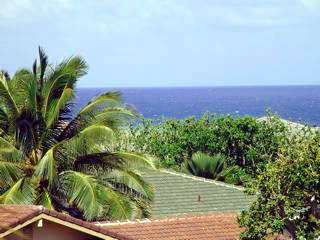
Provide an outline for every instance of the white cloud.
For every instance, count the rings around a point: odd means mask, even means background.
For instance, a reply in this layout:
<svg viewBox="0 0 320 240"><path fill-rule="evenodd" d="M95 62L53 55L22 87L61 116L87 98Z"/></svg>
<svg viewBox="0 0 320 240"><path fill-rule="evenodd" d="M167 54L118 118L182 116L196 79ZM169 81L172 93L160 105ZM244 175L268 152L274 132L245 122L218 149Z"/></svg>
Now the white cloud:
<svg viewBox="0 0 320 240"><path fill-rule="evenodd" d="M210 9L207 12L211 20L219 23L223 26L256 27L278 27L287 26L303 22L309 17L307 11L298 4L293 1L280 0L276 1L258 1L260 0L252 1L242 1L234 2L231 0L228 3L224 2L223 4L217 1L215 3L207 6Z"/></svg>
<svg viewBox="0 0 320 240"><path fill-rule="evenodd" d="M166 27L174 27L180 24L184 25L215 24L234 26L286 26L306 19L311 10L320 9L320 0L269 0L265 1L261 0L212 0L208 1L178 0L94 0L88 1L66 0L1 0L0 17L0 26L10 25L17 26L30 23L38 23L42 20L49 20L52 24L64 27L74 25L76 27L86 29L91 25L97 32L110 31L114 31L119 32L140 30L144 28L162 25Z"/></svg>
<svg viewBox="0 0 320 240"><path fill-rule="evenodd" d="M299 0L303 5L306 8L312 11L315 11L320 10L320 0Z"/></svg>
<svg viewBox="0 0 320 240"><path fill-rule="evenodd" d="M64 10L72 8L71 0L48 0L44 1L40 0L1 0L0 17L0 21L6 21L11 22L9 21L17 22L21 19L28 19L30 20L34 18L41 17L49 17L64 12Z"/></svg>
<svg viewBox="0 0 320 240"><path fill-rule="evenodd" d="M30 0L20 0L22 1L16 0L3 0L1 3L0 13L0 17L3 18L15 18L19 16L22 12L25 12L32 8L32 4Z"/></svg>

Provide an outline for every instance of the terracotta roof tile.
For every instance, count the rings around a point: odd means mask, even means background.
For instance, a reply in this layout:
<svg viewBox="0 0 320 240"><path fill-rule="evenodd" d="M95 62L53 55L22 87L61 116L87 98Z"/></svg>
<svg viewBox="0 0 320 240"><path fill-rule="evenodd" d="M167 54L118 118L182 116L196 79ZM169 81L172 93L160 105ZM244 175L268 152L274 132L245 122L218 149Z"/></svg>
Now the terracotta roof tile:
<svg viewBox="0 0 320 240"><path fill-rule="evenodd" d="M206 240L210 239L223 240L229 239L232 240L239 239L240 229L236 221L236 213L211 213L213 214L189 215L165 218L155 219L143 221L136 221L123 223L115 222L108 222L96 223L106 229L116 232L123 235L125 234L130 240L168 240L172 239L177 240L185 240L189 239Z"/></svg>
<svg viewBox="0 0 320 240"><path fill-rule="evenodd" d="M103 222L89 223L55 211L50 211L40 206L28 205L0 205L0 233L3 233L9 229L14 227L41 214L45 214L86 228L105 235L121 240L186 240L190 239L205 240L209 239L222 240L234 240L239 239L240 229L236 221L236 217L237 213L216 213L192 215L183 215L154 219L142 219L134 221L118 222Z"/></svg>

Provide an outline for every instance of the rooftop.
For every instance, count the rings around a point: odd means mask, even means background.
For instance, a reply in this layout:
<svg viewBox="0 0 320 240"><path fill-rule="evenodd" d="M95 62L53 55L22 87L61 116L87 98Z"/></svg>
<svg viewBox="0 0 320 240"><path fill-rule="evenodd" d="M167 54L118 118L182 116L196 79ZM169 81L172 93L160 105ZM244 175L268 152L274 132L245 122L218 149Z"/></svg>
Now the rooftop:
<svg viewBox="0 0 320 240"><path fill-rule="evenodd" d="M124 222L106 222L96 223L98 226L117 233L121 235L126 235L128 240L160 240L164 239L169 240L186 240L190 239L205 240L211 239L220 240L232 240L239 239L240 229L236 221L236 213L214 213L212 214L190 215L163 218L139 220Z"/></svg>
<svg viewBox="0 0 320 240"><path fill-rule="evenodd" d="M84 232L100 239L135 240L187 240L191 239L204 240L210 239L221 240L234 240L239 239L240 229L237 223L236 217L238 213L234 212L222 213L198 214L173 216L164 218L144 219L132 221L102 222L89 223L55 211L49 210L40 206L28 205L0 205L0 239L8 236L31 224L43 219L54 222L73 229ZM276 237L268 237L268 239L291 239L284 235L280 235Z"/></svg>
<svg viewBox="0 0 320 240"><path fill-rule="evenodd" d="M254 198L253 196L247 196L244 192L244 188L228 184L221 182L170 171L166 170L161 170L144 173L143 175L146 181L153 185L155 190L153 206L153 217L168 216L186 214L198 214L216 212L239 212L248 208L249 205Z"/></svg>

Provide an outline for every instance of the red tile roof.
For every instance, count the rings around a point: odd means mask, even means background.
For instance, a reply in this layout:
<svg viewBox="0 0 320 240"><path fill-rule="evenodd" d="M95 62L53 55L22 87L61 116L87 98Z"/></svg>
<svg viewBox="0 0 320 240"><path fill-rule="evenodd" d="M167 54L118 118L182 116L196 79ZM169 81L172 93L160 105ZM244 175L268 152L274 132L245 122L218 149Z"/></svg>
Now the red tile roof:
<svg viewBox="0 0 320 240"><path fill-rule="evenodd" d="M156 219L148 220L150 219L124 222L107 222L95 223L108 230L116 232L122 235L126 235L127 239L134 240L186 240L190 239L203 240L213 239L218 240L232 240L239 239L240 229L236 221L236 213L215 213L213 214L189 215Z"/></svg>
<svg viewBox="0 0 320 240"><path fill-rule="evenodd" d="M98 226L92 223L86 222L75 218L65 214L60 213L56 211L52 211L47 209L40 206L30 205L0 205L0 234L4 233L8 230L26 222L27 221L32 219L42 214L43 214L68 222L93 231L99 233L121 240L127 240L126 236L123 236L117 232Z"/></svg>
<svg viewBox="0 0 320 240"><path fill-rule="evenodd" d="M186 240L190 239L203 240L213 239L218 240L234 240L239 239L240 229L236 221L236 217L237 213L219 213L192 215L188 215L155 219L147 219L123 222L102 222L90 223L72 217L68 215L49 210L40 206L30 205L0 205L0 235L4 234L8 230L26 222L42 214L62 220L110 237L120 240ZM289 239L283 236L277 239Z"/></svg>

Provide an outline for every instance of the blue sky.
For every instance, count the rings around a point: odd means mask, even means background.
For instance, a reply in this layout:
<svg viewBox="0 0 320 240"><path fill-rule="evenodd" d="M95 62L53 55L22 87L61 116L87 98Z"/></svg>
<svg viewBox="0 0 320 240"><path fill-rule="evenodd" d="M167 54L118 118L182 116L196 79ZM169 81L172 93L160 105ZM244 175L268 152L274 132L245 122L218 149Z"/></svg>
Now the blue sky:
<svg viewBox="0 0 320 240"><path fill-rule="evenodd" d="M61 60L72 55L81 55L86 59L90 67L89 74L78 83L80 87L176 86L273 85L320 84L320 0L92 0L88 1L74 0L0 0L0 68L5 69L12 73L18 68L25 67L30 68L37 53L37 46L41 45L46 50L51 62L57 63Z"/></svg>

